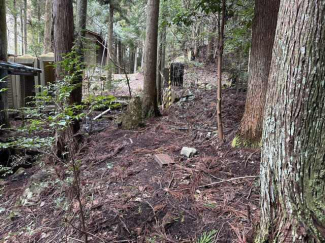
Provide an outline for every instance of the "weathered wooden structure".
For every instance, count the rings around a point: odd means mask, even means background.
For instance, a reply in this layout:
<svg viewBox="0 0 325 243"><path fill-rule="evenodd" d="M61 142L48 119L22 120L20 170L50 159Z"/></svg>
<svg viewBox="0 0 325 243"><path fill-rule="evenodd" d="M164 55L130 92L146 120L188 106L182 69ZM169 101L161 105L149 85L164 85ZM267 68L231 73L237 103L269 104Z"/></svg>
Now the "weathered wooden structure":
<svg viewBox="0 0 325 243"><path fill-rule="evenodd" d="M86 31L84 48L85 52L85 58L84 60L87 67L96 66L106 65L107 53L105 46L105 42L102 37L98 34L94 32L88 30Z"/></svg>
<svg viewBox="0 0 325 243"><path fill-rule="evenodd" d="M54 83L55 81L55 70L54 63L55 59L54 57L54 53L50 52L51 53L44 54L39 57L39 67L42 71L41 75L40 76L40 85L44 86L50 83Z"/></svg>
<svg viewBox="0 0 325 243"><path fill-rule="evenodd" d="M184 72L185 65L182 63L174 62L176 63L171 63L170 70L170 76L171 82L173 86L183 86Z"/></svg>
<svg viewBox="0 0 325 243"><path fill-rule="evenodd" d="M34 57L30 55L18 56L9 55L8 58L10 65L6 67L12 71L8 73L8 89L7 93L8 97L8 105L9 109L18 109L27 105L30 100L28 97L32 97L41 91L39 86L45 86L50 83L54 83L56 78L55 75L55 60L54 53L50 52L51 53L44 54L38 57ZM107 54L104 41L101 36L96 33L91 31L86 31L86 39L84 48L85 50L85 62L87 67L86 70L99 69L95 68L106 64L106 56ZM15 64L17 66L11 66ZM21 66L17 65L21 63ZM32 69L28 69L29 66ZM90 72L94 74L94 71Z"/></svg>
<svg viewBox="0 0 325 243"><path fill-rule="evenodd" d="M9 70L8 87L8 107L11 109L17 109L26 106L31 101L30 98L36 95L39 91L37 87L40 83L39 74L42 71L38 69L38 58L28 55L23 56L10 56L9 59L10 65L8 66Z"/></svg>

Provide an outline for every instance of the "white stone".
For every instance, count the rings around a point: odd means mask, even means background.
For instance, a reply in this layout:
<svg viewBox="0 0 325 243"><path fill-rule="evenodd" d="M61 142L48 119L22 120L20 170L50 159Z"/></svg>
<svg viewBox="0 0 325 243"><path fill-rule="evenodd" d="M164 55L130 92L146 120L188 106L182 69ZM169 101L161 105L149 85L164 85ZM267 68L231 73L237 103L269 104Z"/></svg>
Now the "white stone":
<svg viewBox="0 0 325 243"><path fill-rule="evenodd" d="M184 155L189 158L193 156L197 153L197 150L195 148L183 147L181 151L181 155Z"/></svg>

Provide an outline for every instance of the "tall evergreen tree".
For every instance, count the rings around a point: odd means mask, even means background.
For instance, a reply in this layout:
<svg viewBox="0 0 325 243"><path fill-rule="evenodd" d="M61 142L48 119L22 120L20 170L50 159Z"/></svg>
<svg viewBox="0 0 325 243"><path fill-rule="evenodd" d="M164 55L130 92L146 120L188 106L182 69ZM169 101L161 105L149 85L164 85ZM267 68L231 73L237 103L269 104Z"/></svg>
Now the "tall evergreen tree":
<svg viewBox="0 0 325 243"><path fill-rule="evenodd" d="M78 55L80 57L80 61L83 65L84 61L84 47L83 43L85 39L86 31L87 9L87 5L88 1L86 0L78 0L77 3L77 25L76 23L77 32L76 51ZM79 74L75 81L76 87L73 91L71 95L74 98L73 103L81 104L82 100L82 85L83 75L84 74L80 73ZM84 67L84 65L81 66Z"/></svg>
<svg viewBox="0 0 325 243"><path fill-rule="evenodd" d="M68 0L55 0L53 3L53 8L54 30L54 39L55 61L57 63L56 70L56 75L57 79L61 79L64 75L64 73L59 62L63 60L63 56L71 51L73 46L74 38L74 31L73 12L73 8L72 1Z"/></svg>
<svg viewBox="0 0 325 243"><path fill-rule="evenodd" d="M52 28L53 24L52 13L53 0L46 0L45 6L45 10L44 21L45 22L44 29L44 47L43 52L46 53L53 51L52 40Z"/></svg>
<svg viewBox="0 0 325 243"><path fill-rule="evenodd" d="M261 169L261 226L259 242L325 242L325 145L325 29L325 1L300 0L298 1L281 1L268 86L264 124Z"/></svg>
<svg viewBox="0 0 325 243"><path fill-rule="evenodd" d="M252 42L251 55L249 65L248 89L246 101L245 112L241 122L240 129L235 142L240 146L258 146L260 143L262 132L263 119L269 73L272 56L272 48L273 46L279 8L280 0L255 0L255 14L252 29Z"/></svg>
<svg viewBox="0 0 325 243"><path fill-rule="evenodd" d="M157 60L158 29L159 9L159 0L148 0L147 5L147 19L146 38L145 43L144 66L144 84L143 97L142 104L143 116L146 117L159 114L158 104L157 99L156 80Z"/></svg>
<svg viewBox="0 0 325 243"><path fill-rule="evenodd" d="M5 0L0 0L0 61L7 61L7 33L6 14L6 5ZM1 90L7 88L7 84L3 79L7 76L7 72L3 70L0 70L0 81L1 79L0 86L0 126L6 125L8 124L7 107L7 93L5 90Z"/></svg>

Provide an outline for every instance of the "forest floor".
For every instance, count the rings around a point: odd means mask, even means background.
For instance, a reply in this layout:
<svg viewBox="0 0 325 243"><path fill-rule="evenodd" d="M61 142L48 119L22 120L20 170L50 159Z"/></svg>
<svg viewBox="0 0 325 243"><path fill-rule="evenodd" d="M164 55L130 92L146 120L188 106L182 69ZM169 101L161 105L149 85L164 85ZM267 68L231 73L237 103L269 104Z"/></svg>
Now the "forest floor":
<svg viewBox="0 0 325 243"><path fill-rule="evenodd" d="M175 103L158 118L148 120L145 127L135 130L123 130L117 127L113 120L103 120L98 123L102 128L98 132L85 137L81 157L81 171L82 196L86 218L86 226L90 242L250 242L254 232L254 225L259 221L259 184L258 180L260 156L258 150L231 148L231 142L238 128L245 104L245 94L230 88L223 90L223 119L226 142L222 144L218 141L216 130L216 89L213 83L215 73L213 69L192 67L185 76L185 84L192 98ZM64 187L59 177L64 178L68 175L60 175L61 168L51 169L45 162L0 181L0 242L83 242L78 228L80 227L78 217L79 207L69 188ZM175 163L161 167L153 157L158 154L165 154L171 157ZM189 159L179 153L183 147L193 147L199 152ZM213 236L211 241L202 241L205 232ZM209 88L201 83L210 83Z"/></svg>

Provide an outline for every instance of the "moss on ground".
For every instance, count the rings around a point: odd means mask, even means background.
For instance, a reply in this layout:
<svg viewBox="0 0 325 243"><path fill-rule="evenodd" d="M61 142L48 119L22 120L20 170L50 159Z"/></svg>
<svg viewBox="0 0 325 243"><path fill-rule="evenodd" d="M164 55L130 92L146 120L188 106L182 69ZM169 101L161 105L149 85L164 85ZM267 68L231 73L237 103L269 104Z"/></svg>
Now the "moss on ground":
<svg viewBox="0 0 325 243"><path fill-rule="evenodd" d="M236 135L231 144L233 148L261 148L262 144L262 142L260 141L253 141L245 139L239 135Z"/></svg>

